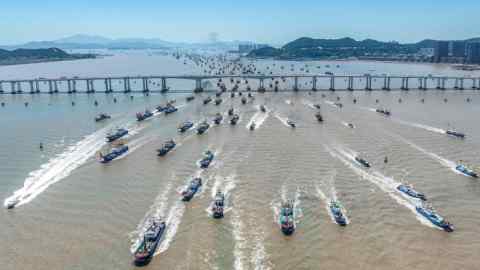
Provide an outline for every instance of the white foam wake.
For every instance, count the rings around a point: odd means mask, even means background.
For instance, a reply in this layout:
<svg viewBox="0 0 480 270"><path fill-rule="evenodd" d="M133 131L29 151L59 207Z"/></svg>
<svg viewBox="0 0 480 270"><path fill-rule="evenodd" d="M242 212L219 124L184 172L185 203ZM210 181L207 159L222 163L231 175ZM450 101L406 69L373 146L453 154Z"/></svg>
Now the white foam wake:
<svg viewBox="0 0 480 270"><path fill-rule="evenodd" d="M353 151L336 146L335 151L326 145L325 148L329 154L333 157L338 159L348 167L355 173L359 176L365 179L374 184L379 188L386 193L399 204L409 209L422 224L434 228L438 228L416 211L416 206L419 201L413 200L409 200L398 194L399 192L396 188L400 183L395 181L393 178L387 177L379 172L369 168L370 173L355 164L355 162L351 160L351 154L348 153Z"/></svg>
<svg viewBox="0 0 480 270"><path fill-rule="evenodd" d="M288 118L282 116L277 113L275 113L275 117L282 123L285 125L285 126L290 128L291 127L288 123L287 120L288 122Z"/></svg>
<svg viewBox="0 0 480 270"><path fill-rule="evenodd" d="M238 212L237 208L236 211L233 211L231 221L233 229L232 231L233 237L235 241L234 246L234 270L240 270L244 269L244 262L245 258L244 251L247 246L247 242L245 232L245 225L242 220Z"/></svg>
<svg viewBox="0 0 480 270"><path fill-rule="evenodd" d="M37 170L31 172L27 178L25 179L23 187L15 191L12 196L5 199L5 204L11 201L18 201L17 207L27 203L31 201L44 191L51 185L63 179L71 174L71 172L83 164L96 153L106 144L105 137L110 127L105 127L83 138L82 140L71 146L64 152L51 159Z"/></svg>
<svg viewBox="0 0 480 270"><path fill-rule="evenodd" d="M167 226L164 239L161 243L155 255L165 252L169 247L175 236L177 232L183 216L185 211L185 205L182 201L178 200L170 210L167 216L166 221Z"/></svg>
<svg viewBox="0 0 480 270"><path fill-rule="evenodd" d="M266 112L257 111L252 117L248 123L247 122L246 128L249 129L252 123L255 122L256 127L254 128L257 129L261 127L261 126L268 117L270 111L267 110Z"/></svg>
<svg viewBox="0 0 480 270"><path fill-rule="evenodd" d="M446 130L418 123L411 122L405 121L398 119L394 119L394 121L404 125L406 125L414 127L419 128L432 132L442 134L446 134Z"/></svg>

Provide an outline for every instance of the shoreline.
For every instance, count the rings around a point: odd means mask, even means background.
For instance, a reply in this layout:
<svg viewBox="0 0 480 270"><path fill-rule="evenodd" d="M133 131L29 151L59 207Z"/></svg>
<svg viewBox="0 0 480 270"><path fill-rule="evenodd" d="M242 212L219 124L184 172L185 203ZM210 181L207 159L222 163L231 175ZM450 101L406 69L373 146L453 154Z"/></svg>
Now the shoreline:
<svg viewBox="0 0 480 270"><path fill-rule="evenodd" d="M43 63L54 62L69 61L73 61L87 59L96 59L100 57L96 56L77 57L67 58L61 58L41 59L27 59L17 60L19 59L8 61L10 60L0 60L0 66L12 66L16 65L33 64Z"/></svg>

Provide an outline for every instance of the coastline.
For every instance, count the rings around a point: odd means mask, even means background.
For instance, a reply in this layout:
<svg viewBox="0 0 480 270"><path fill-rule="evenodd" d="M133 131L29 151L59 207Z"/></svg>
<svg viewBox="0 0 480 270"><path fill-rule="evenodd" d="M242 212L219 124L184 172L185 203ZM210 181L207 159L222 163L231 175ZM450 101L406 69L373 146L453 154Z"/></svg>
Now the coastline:
<svg viewBox="0 0 480 270"><path fill-rule="evenodd" d="M18 59L0 60L0 66L10 66L17 65L30 64L45 63L50 62L71 61L87 59L94 59L98 58L98 55L88 55L88 56L65 58L60 58L40 59Z"/></svg>

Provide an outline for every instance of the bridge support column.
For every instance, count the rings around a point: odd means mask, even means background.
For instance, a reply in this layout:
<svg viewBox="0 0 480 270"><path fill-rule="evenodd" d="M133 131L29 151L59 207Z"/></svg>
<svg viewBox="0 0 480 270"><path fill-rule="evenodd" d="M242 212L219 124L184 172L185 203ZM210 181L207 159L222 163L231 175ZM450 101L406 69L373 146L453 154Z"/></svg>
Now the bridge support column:
<svg viewBox="0 0 480 270"><path fill-rule="evenodd" d="M16 94L15 86L15 82L11 81L13 82L9 82L11 83L11 94Z"/></svg>
<svg viewBox="0 0 480 270"><path fill-rule="evenodd" d="M86 83L86 93L90 93L90 82L87 78Z"/></svg>
<svg viewBox="0 0 480 270"><path fill-rule="evenodd" d="M3 83L4 82L0 81L0 94L3 94L4 92L3 87Z"/></svg>
<svg viewBox="0 0 480 270"><path fill-rule="evenodd" d="M51 80L48 81L49 90L49 94L53 94L53 84Z"/></svg>
<svg viewBox="0 0 480 270"><path fill-rule="evenodd" d="M441 88L441 78L437 78L437 84L436 89L440 90Z"/></svg>
<svg viewBox="0 0 480 270"><path fill-rule="evenodd" d="M418 78L419 84L418 89L421 90L423 89L423 78Z"/></svg>
<svg viewBox="0 0 480 270"><path fill-rule="evenodd" d="M299 90L298 85L298 77L295 76L294 79L294 85L293 89L294 91L298 91Z"/></svg>
<svg viewBox="0 0 480 270"><path fill-rule="evenodd" d="M40 93L40 89L39 82L37 79L35 82L35 91L36 93Z"/></svg>
<svg viewBox="0 0 480 270"><path fill-rule="evenodd" d="M330 78L330 86L329 90L331 91L335 91L335 83L334 76L331 75Z"/></svg>
<svg viewBox="0 0 480 270"><path fill-rule="evenodd" d="M446 89L445 86L447 78L446 80L446 78L442 78L441 83L441 90L445 90Z"/></svg>
<svg viewBox="0 0 480 270"><path fill-rule="evenodd" d="M130 79L128 77L124 77L126 78L123 78L124 86L124 93L128 93L131 92L130 83Z"/></svg>
<svg viewBox="0 0 480 270"><path fill-rule="evenodd" d="M143 85L143 92L145 93L149 92L149 79L145 77L143 79L142 77Z"/></svg>
<svg viewBox="0 0 480 270"><path fill-rule="evenodd" d="M22 90L22 86L20 81L18 81L17 84L17 93L22 93L23 91Z"/></svg>
<svg viewBox="0 0 480 270"><path fill-rule="evenodd" d="M455 80L454 89L458 89L459 88L458 83L459 85L459 80L457 77Z"/></svg>
<svg viewBox="0 0 480 270"><path fill-rule="evenodd" d="M354 83L354 78L351 76L349 76L348 79L348 85L347 89L351 91L355 90L354 89L353 85Z"/></svg>
<svg viewBox="0 0 480 270"><path fill-rule="evenodd" d="M369 74L368 76L365 76L366 85L365 90L367 90L371 91L372 89L372 78Z"/></svg>
<svg viewBox="0 0 480 270"><path fill-rule="evenodd" d="M58 93L59 89L58 91L58 81L54 81L54 93Z"/></svg>
<svg viewBox="0 0 480 270"><path fill-rule="evenodd" d="M67 80L67 90L69 94L72 93L72 81L71 80Z"/></svg>
<svg viewBox="0 0 480 270"><path fill-rule="evenodd" d="M258 92L264 93L266 91L264 85L264 78L260 78L259 81L259 85Z"/></svg>
<svg viewBox="0 0 480 270"><path fill-rule="evenodd" d="M30 94L34 94L35 93L34 86L34 82L33 81L29 81L30 90Z"/></svg>
<svg viewBox="0 0 480 270"><path fill-rule="evenodd" d="M426 76L424 79L424 85L423 86L424 90L428 90L428 79Z"/></svg>
<svg viewBox="0 0 480 270"><path fill-rule="evenodd" d="M405 79L405 89L403 90L409 90L409 79L407 76Z"/></svg>
<svg viewBox="0 0 480 270"><path fill-rule="evenodd" d="M458 89L463 90L464 90L464 80L462 77L460 80L460 88Z"/></svg>
<svg viewBox="0 0 480 270"><path fill-rule="evenodd" d="M198 93L203 92L202 83L202 79L199 79L199 78L195 80L196 84L194 91L194 93Z"/></svg>
<svg viewBox="0 0 480 270"><path fill-rule="evenodd" d="M387 78L385 75L383 79L384 82L382 90L387 90Z"/></svg>
<svg viewBox="0 0 480 270"><path fill-rule="evenodd" d="M477 85L477 80L478 79L474 78L472 80L472 89L477 89L476 83Z"/></svg>
<svg viewBox="0 0 480 270"><path fill-rule="evenodd" d="M167 86L167 79L164 77L162 77L161 80L161 92L164 93L168 92L169 88Z"/></svg>
<svg viewBox="0 0 480 270"><path fill-rule="evenodd" d="M312 91L317 91L317 78L318 77L314 76L312 78Z"/></svg>
<svg viewBox="0 0 480 270"><path fill-rule="evenodd" d="M105 89L105 93L109 93L109 82L107 77L105 80L104 78Z"/></svg>
<svg viewBox="0 0 480 270"><path fill-rule="evenodd" d="M72 93L76 93L77 92L76 85L76 80L73 80L72 83Z"/></svg>

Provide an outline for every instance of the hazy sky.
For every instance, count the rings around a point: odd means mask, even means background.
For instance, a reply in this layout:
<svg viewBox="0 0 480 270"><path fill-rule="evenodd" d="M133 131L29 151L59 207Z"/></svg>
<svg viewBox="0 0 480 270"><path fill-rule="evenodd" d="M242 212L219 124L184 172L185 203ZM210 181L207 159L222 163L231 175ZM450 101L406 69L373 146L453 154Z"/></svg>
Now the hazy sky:
<svg viewBox="0 0 480 270"><path fill-rule="evenodd" d="M399 1L387 0L292 0L288 1L276 0L243 0L239 1L223 0L216 1L198 0L127 0L2 0L0 6L0 44L12 44L35 40L51 40L79 33L101 35L114 38L125 37L135 37L158 38L171 41L206 41L210 32L217 32L221 40L251 40L277 44L281 44L302 36L333 38L349 36L357 39L372 38L382 40L397 40L403 42L417 41L425 38L446 39L459 39L480 36L480 0L403 0Z"/></svg>

